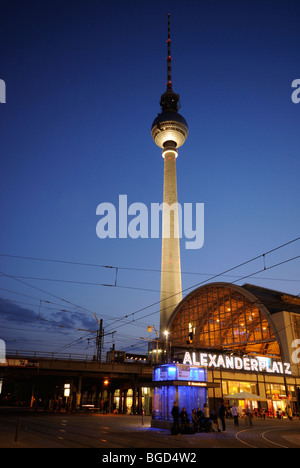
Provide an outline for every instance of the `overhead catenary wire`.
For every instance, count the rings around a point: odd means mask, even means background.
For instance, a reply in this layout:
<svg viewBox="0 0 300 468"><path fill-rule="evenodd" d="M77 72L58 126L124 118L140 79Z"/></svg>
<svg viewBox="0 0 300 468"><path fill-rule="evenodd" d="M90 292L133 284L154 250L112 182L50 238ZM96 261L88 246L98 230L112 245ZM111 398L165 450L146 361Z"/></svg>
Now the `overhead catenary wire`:
<svg viewBox="0 0 300 468"><path fill-rule="evenodd" d="M25 256L0 253L0 256L9 258L29 260L43 262L49 262L69 265L84 266L97 268L110 269L147 272L158 273L164 272L166 274L170 270L148 268L144 267L140 267L107 265L98 264L94 263L80 262L71 261L59 259L52 259L40 257ZM199 272L181 271L181 274L188 275L215 276L216 273ZM263 279L273 280L275 281L300 282L300 280L295 279L283 278L260 278ZM288 245L300 239L299 237L282 245L281 247ZM116 281L115 284L108 284L90 283L95 285L112 286L116 286ZM222 276L236 277L237 276L223 274ZM269 251L261 255L263 256L273 251ZM124 287L131 287L129 286L121 286ZM277 251L277 248L273 249ZM88 282L85 284L90 284Z"/></svg>
<svg viewBox="0 0 300 468"><path fill-rule="evenodd" d="M267 267L264 265L263 269L261 269L252 273L243 276L231 283L232 284L255 275L256 274L266 270L274 268L294 260L300 258L300 256L296 256L278 263ZM146 306L145 308L141 309L130 314L128 314L120 319L118 319L111 323L109 326L111 326L118 322L122 321L129 318L130 316L134 316L136 313L146 309L147 308L152 306ZM159 313L159 309L149 314L144 315L144 316L137 319L138 320L148 317L157 313ZM133 321L126 323L114 328L120 328L127 325ZM193 287L186 288L184 291L191 289L193 289L197 286L191 286ZM256 260L258 258L264 255L262 254L261 256L255 257ZM177 305L177 303L174 303L172 307ZM201 284L206 282L207 281L203 281ZM232 268L238 268L239 266L235 267ZM246 262L247 263L250 261Z"/></svg>
<svg viewBox="0 0 300 468"><path fill-rule="evenodd" d="M64 283L79 284L97 286L110 287L115 288L134 289L143 291L160 292L160 290L147 288L138 287L115 284L112 284L100 283L83 281L69 280L53 278L48 278L36 277L26 276L12 275L17 279L27 279L45 281Z"/></svg>
<svg viewBox="0 0 300 468"><path fill-rule="evenodd" d="M265 256L290 244L300 239L299 237L294 239L264 253L256 256L250 259L220 273L215 275L212 277L194 285L184 289L183 292L193 289L207 282L218 277L223 276L227 273L246 265L262 257L265 258ZM294 260L298 259L300 256L295 256L273 265L266 267L265 262L264 263L264 268L247 275L241 276L237 280L230 282L233 283L241 280L255 275L263 271L274 268ZM20 280L20 279L2 272L3 275L17 280L26 285L50 295L63 301L75 305L75 307L79 307L84 310L88 310L71 302L61 298L42 289ZM112 326L114 323L119 322L126 320L130 317L135 317L136 314L141 312L161 302L159 301L151 304L137 310L129 314L127 314L111 323L109 326ZM159 310L145 315L141 317L134 319L139 321L144 318L148 317L159 312ZM127 325L131 322L128 322L119 326L114 328L119 328ZM170 297L177 295L175 294ZM174 306L178 304L174 304Z"/></svg>
<svg viewBox="0 0 300 468"><path fill-rule="evenodd" d="M297 259L300 258L300 255L294 257L270 266L263 269L264 270L259 270L259 272L277 267L281 265ZM241 277L237 280L227 284L234 284L234 283L242 280L252 276L256 274L258 272L255 272ZM141 319L145 318L158 313L160 312L160 310L156 310L156 311L150 313L140 318ZM173 309L177 304L177 302L176 302L171 306L168 307ZM117 320L111 324L109 325L111 326L115 324L115 323L119 321ZM129 314L125 317L128 317L133 314ZM118 327L113 327L115 328L119 328L124 325L122 325ZM192 288L186 288L189 289L194 289L194 287L190 287Z"/></svg>
<svg viewBox="0 0 300 468"><path fill-rule="evenodd" d="M26 282L21 279L18 278L13 275L8 274L0 271L0 275L7 277L26 285L27 286L44 293L53 297L60 300L61 301L72 305L76 307L91 313L95 315L95 312L83 307L80 305L74 303L69 300L67 300L45 290Z"/></svg>
<svg viewBox="0 0 300 468"><path fill-rule="evenodd" d="M265 263L265 256L297 241L300 239L300 237L297 237L263 253L222 272L213 276L209 279L211 280L217 277L222 276L234 270L252 262L260 258L264 258L264 268L255 273L252 274L252 276L266 270ZM6 256L10 257L31 259L43 261L49 261L59 263L68 263L72 264L81 265L96 266L106 268L115 268L122 269L122 267L118 267L103 265L79 262L71 262L63 260L57 260L34 257L17 256L6 254L0 254L0 256ZM30 286L34 288L47 293L61 300L72 304L71 302L54 295L34 286L25 282L20 278L27 279L35 279L31 277L18 277L14 275L9 275L5 273L0 273L1 274L13 278ZM84 282L77 282L84 284L92 284L113 287L120 287L127 288L140 289L135 287L118 285L114 285ZM206 282L208 280L204 280L204 281L196 284L183 290L182 292L184 292L194 288ZM161 302L158 301L148 306L130 314L129 315L132 315L148 308ZM71 280L67 280L49 279L52 281L72 282ZM181 291L164 299L165 300L182 293ZM116 320L118 321L128 317L128 313L126 316ZM129 267L123 268L126 269L136 269ZM145 290L147 288L140 288ZM42 279L40 278L34 278L37 279ZM88 310L83 308L81 309Z"/></svg>
<svg viewBox="0 0 300 468"><path fill-rule="evenodd" d="M248 264L282 248L286 246L299 240L300 236L296 238L268 251L254 257L248 260L226 270L216 275L209 279L210 281L224 275L224 274L232 271ZM259 270L249 275L246 275L238 279L231 283L237 282L241 280L267 270L296 259L300 256L296 256L291 259L286 261L280 262L278 264L271 267L267 267ZM182 293L198 287L203 284L207 282L208 280L205 280L186 288L179 292L171 295L163 299L165 300L169 299ZM149 305L135 311L135 312L128 314L123 317L127 318L132 315L136 314L153 306L161 303L160 300ZM119 319L114 322L110 325L112 325L121 319ZM177 301L173 306L177 305Z"/></svg>

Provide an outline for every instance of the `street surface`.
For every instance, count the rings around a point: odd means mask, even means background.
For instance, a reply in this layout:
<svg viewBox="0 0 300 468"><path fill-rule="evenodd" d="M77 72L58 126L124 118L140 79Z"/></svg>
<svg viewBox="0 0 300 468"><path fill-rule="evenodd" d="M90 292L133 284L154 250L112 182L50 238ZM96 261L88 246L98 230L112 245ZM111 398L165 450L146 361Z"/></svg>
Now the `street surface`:
<svg viewBox="0 0 300 468"><path fill-rule="evenodd" d="M215 432L173 436L166 430L150 428L150 417L146 416L142 422L142 416L108 414L54 414L39 412L0 408L0 448L89 448L108 449L145 448L168 449L184 448L187 452L202 448L300 448L300 422L298 418L291 421L287 419L261 420L253 420L253 426L247 426L244 420L240 420L240 427L235 427L232 420L226 420L227 426L226 434Z"/></svg>

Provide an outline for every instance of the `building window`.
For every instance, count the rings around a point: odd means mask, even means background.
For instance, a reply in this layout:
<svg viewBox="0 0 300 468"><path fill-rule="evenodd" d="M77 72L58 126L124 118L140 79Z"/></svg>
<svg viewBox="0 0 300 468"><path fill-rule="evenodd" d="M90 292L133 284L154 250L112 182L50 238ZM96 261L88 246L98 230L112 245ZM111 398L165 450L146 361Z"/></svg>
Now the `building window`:
<svg viewBox="0 0 300 468"><path fill-rule="evenodd" d="M239 292L224 286L208 286L197 291L194 296L186 300L178 311L171 326L172 342L176 345L177 343L184 344L192 337L192 344L197 348L228 348L261 355L266 354L280 357L279 346L267 320L260 311L255 302L251 301ZM300 331L300 320L297 325Z"/></svg>
<svg viewBox="0 0 300 468"><path fill-rule="evenodd" d="M294 338L296 339L300 339L300 316L295 314L292 315L293 324Z"/></svg>
<svg viewBox="0 0 300 468"><path fill-rule="evenodd" d="M248 382L232 381L228 381L227 384L228 392L227 390L225 394L233 394L243 392L248 392L253 394L257 394L257 384L255 383ZM224 385L223 387L223 393L224 391Z"/></svg>
<svg viewBox="0 0 300 468"><path fill-rule="evenodd" d="M284 385L276 384L266 384L266 397L269 399L275 400L279 400L283 398L286 398L286 392L285 387Z"/></svg>

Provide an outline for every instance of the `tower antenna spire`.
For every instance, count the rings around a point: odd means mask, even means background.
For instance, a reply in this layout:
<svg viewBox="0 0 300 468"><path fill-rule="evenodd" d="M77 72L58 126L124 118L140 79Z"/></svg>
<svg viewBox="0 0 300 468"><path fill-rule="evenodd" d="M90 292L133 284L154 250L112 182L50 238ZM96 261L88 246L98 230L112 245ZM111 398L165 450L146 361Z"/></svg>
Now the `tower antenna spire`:
<svg viewBox="0 0 300 468"><path fill-rule="evenodd" d="M168 37L167 44L168 48L167 65L167 89L168 89L172 90L172 86L171 69L171 60L172 62L171 53L171 47L170 28L170 12L168 15Z"/></svg>
<svg viewBox="0 0 300 468"><path fill-rule="evenodd" d="M169 111L176 112L180 109L179 95L174 92L172 88L171 65L172 60L171 53L171 48L170 25L170 14L168 14L168 31L167 48L168 52L167 61L167 81L166 86L167 88L165 92L161 97L160 104L163 112Z"/></svg>

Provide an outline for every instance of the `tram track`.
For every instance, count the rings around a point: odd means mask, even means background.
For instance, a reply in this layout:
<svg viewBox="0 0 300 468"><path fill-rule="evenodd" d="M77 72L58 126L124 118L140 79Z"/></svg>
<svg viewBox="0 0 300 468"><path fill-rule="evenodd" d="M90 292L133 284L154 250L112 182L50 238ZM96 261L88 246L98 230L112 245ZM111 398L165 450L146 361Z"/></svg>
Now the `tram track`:
<svg viewBox="0 0 300 468"><path fill-rule="evenodd" d="M274 444L281 448L290 448L288 447L283 445L276 442L272 441L269 439L265 437L265 434L270 432L274 432L279 430L279 428L275 428L277 429L272 429L264 432L264 433L261 434L263 439L270 443ZM286 430L287 430L287 428L283 428Z"/></svg>
<svg viewBox="0 0 300 468"><path fill-rule="evenodd" d="M238 441L250 448L291 448L291 446L283 445L283 444L270 439L266 434L285 431L289 431L293 430L289 427L282 426L278 426L277 428L270 429L270 427L251 428L242 430L236 433L235 436ZM242 438L242 435L247 437ZM281 435L279 433L279 438Z"/></svg>
<svg viewBox="0 0 300 468"><path fill-rule="evenodd" d="M70 444L71 443L74 447L91 448L95 447L95 445L91 444L90 439L97 439L90 434L88 438L89 440L88 442L84 442L82 434L72 431L64 429L62 425L61 426L62 421L52 421L46 425L43 419L35 416L29 417L28 416L25 418L20 418L19 439L21 440L26 436L30 434L35 434L40 435L56 442L55 446L56 445L62 445L62 446L66 443ZM16 417L14 424L17 425L17 419Z"/></svg>
<svg viewBox="0 0 300 468"><path fill-rule="evenodd" d="M21 417L20 420L18 442L42 447L91 448L134 448L135 444L132 433L128 433L123 429L118 431L113 428L98 424L100 421L89 419L92 424L83 426L81 420L76 420L72 417L55 415L48 417L46 422L44 416L33 415ZM163 448L166 441L164 438L157 439L157 435L152 434L145 438L139 431L136 434L140 445L147 446L151 438L155 447ZM15 417L1 416L1 422L10 427L10 439L13 443L19 417ZM175 448L177 447L176 441L168 441L168 445Z"/></svg>
<svg viewBox="0 0 300 468"><path fill-rule="evenodd" d="M229 420L226 434L216 432L212 433L198 433L187 436L172 436L169 431L151 428L148 420L146 425L142 427L140 419L132 416L64 414L25 413L21 412L6 414L0 412L0 440L1 447L72 448L97 448L101 449L122 448L157 448L161 449L172 448L188 448L193 451L202 448L232 448L236 447L253 448L299 448L300 444L299 432L300 428L299 421L256 421L254 426L234 427L233 421Z"/></svg>

